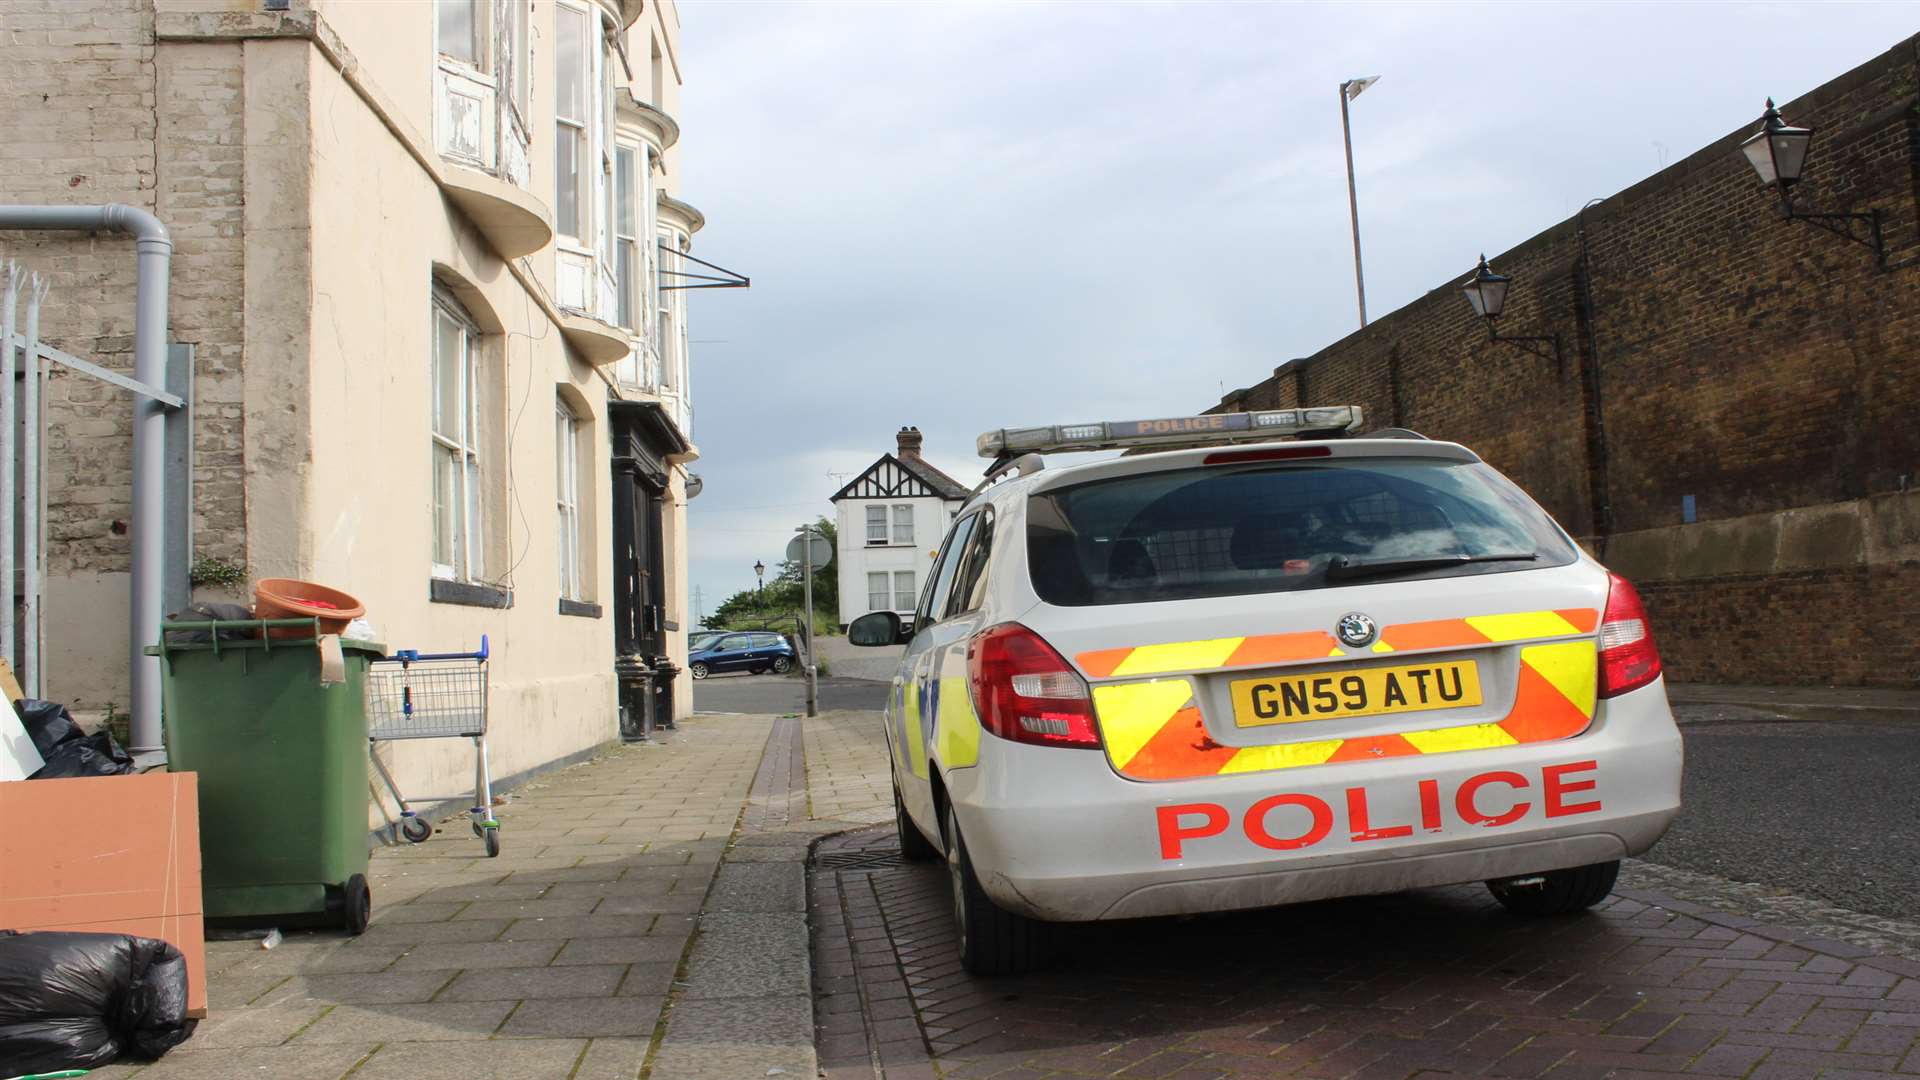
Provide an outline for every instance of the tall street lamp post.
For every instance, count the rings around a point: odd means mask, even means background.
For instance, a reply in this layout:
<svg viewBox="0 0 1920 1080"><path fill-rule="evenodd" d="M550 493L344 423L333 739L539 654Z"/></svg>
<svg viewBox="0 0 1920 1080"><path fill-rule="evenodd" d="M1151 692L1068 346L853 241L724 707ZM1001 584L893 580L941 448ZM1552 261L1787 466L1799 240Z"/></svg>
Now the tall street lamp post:
<svg viewBox="0 0 1920 1080"><path fill-rule="evenodd" d="M1378 80L1380 76L1368 76L1343 81L1340 85L1340 102L1352 228L1358 311L1361 328L1367 325L1360 238L1357 215L1357 194L1355 182L1349 114L1349 102Z"/></svg>
<svg viewBox="0 0 1920 1080"><path fill-rule="evenodd" d="M760 605L763 595L763 582L765 567L763 562L757 560L753 568L756 575L756 606Z"/></svg>

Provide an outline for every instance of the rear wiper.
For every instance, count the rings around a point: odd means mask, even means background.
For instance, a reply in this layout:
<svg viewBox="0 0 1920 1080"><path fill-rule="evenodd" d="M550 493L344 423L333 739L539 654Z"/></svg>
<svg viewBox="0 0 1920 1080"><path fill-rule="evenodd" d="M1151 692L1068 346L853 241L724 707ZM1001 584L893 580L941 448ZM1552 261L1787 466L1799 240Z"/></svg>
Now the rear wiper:
<svg viewBox="0 0 1920 1080"><path fill-rule="evenodd" d="M1453 555L1356 561L1343 556L1334 556L1327 566L1326 579L1333 580L1388 575L1476 563L1538 560L1539 554L1532 552L1516 552L1481 555Z"/></svg>

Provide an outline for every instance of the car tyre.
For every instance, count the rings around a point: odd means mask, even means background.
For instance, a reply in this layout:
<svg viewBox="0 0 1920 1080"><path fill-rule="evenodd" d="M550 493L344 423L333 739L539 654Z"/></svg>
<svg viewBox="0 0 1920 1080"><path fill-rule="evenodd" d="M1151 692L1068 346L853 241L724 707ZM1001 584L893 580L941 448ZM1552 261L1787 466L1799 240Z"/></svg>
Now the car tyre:
<svg viewBox="0 0 1920 1080"><path fill-rule="evenodd" d="M965 848L951 804L945 810L946 859L952 888L955 920L962 968L974 975L1009 975L1033 971L1045 960L1044 940L1046 924L1000 908L982 890Z"/></svg>
<svg viewBox="0 0 1920 1080"><path fill-rule="evenodd" d="M1490 892L1509 911L1522 916L1541 917L1574 914L1590 908L1611 894L1621 865L1617 860L1521 877L1486 882ZM1531 882L1540 879L1537 884L1516 884L1522 881Z"/></svg>
<svg viewBox="0 0 1920 1080"><path fill-rule="evenodd" d="M943 853L939 847L927 839L909 815L896 785L894 789L896 824L899 846L903 860L911 862L928 862L941 857Z"/></svg>
<svg viewBox="0 0 1920 1080"><path fill-rule="evenodd" d="M773 662L772 669L774 673L785 675L792 667L792 662L788 657L776 657Z"/></svg>
<svg viewBox="0 0 1920 1080"><path fill-rule="evenodd" d="M708 677L709 671L708 665L703 662L695 662L689 665L689 671L693 679L698 680L703 680Z"/></svg>

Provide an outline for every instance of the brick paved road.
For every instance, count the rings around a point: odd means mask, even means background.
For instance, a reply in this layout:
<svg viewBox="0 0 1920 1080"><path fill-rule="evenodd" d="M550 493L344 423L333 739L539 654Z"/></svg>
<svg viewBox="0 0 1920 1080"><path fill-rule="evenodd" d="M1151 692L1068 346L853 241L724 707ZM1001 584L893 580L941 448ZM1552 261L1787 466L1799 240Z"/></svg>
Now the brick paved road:
<svg viewBox="0 0 1920 1080"><path fill-rule="evenodd" d="M1513 919L1477 885L1225 916L1067 928L1059 961L1046 974L978 980L957 969L944 870L900 864L890 827L830 837L816 848L808 893L814 928L815 1014L820 1063L829 1080L930 1077L1299 1077L1383 1080L1454 1075L1571 1080L1689 1075L1767 1080L1920 1074L1920 960L1891 951L1920 927L1857 920L1824 926L1766 924L1732 911L1733 904L1829 918L1841 914L1665 867L1632 864L1622 880L1660 888L1627 888L1591 916L1549 921ZM884 749L841 732L839 772L885 768ZM1713 897L1709 903L1681 901L1673 893Z"/></svg>
<svg viewBox="0 0 1920 1080"><path fill-rule="evenodd" d="M816 871L812 881L820 1058L829 1078L871 1077L878 1059L887 1077L1299 1077L1391 1080L1433 1074L1590 1080L1684 1074L1763 1080L1920 1072L1920 964L1781 929L1644 892L1628 891L1588 917L1528 922L1508 916L1477 886L1323 903L1266 912L1073 928L1053 971L1023 978L975 979L957 969L943 869L897 865ZM816 862L853 864L894 854L892 831L880 828L829 840L816 849Z"/></svg>

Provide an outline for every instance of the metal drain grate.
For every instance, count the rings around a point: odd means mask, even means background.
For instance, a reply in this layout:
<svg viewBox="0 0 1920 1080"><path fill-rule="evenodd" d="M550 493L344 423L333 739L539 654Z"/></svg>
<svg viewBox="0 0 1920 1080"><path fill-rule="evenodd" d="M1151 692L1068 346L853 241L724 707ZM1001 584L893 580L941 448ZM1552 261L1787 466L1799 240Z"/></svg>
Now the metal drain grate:
<svg viewBox="0 0 1920 1080"><path fill-rule="evenodd" d="M881 848L867 848L820 853L816 856L815 865L821 868L845 870L897 868L904 865L897 847L890 846Z"/></svg>

